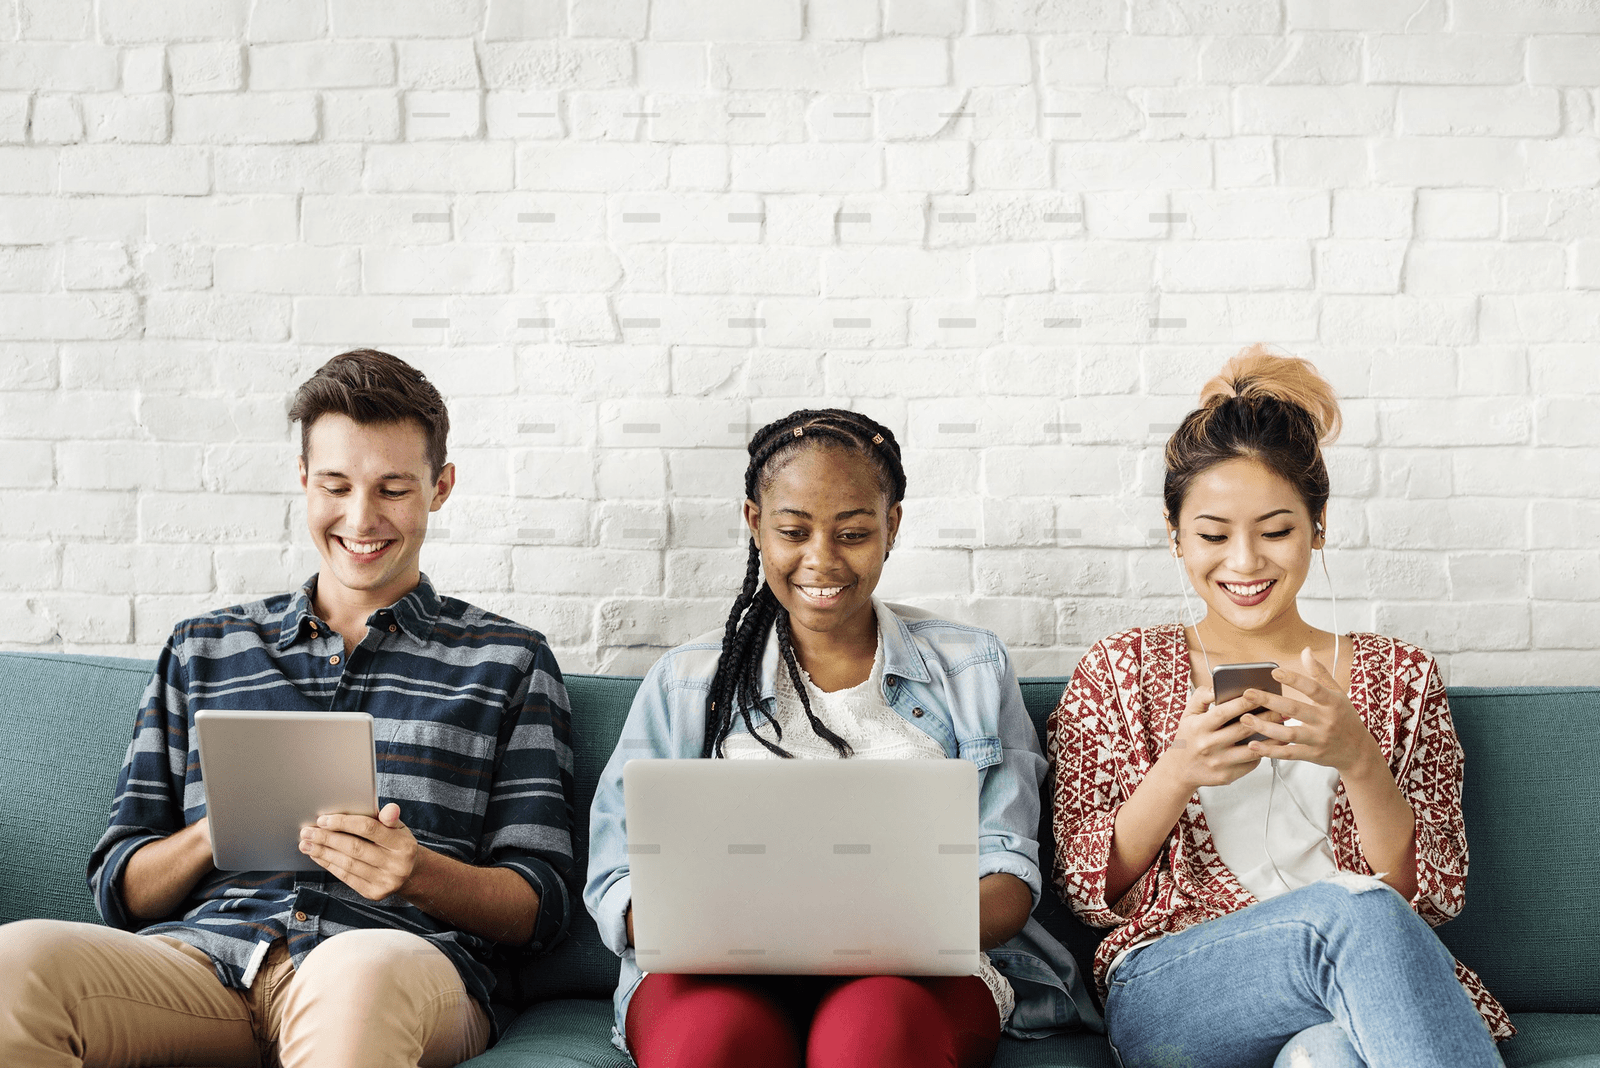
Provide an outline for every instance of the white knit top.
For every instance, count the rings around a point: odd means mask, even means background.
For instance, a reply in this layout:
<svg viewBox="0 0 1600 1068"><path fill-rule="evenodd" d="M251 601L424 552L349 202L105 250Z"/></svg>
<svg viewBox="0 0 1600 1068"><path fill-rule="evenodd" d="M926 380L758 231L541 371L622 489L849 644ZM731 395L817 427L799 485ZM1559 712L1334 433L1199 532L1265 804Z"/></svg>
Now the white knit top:
<svg viewBox="0 0 1600 1068"><path fill-rule="evenodd" d="M898 714L883 698L884 648L881 626L872 669L867 679L854 687L831 692L820 691L802 667L801 675L814 715L851 746L856 757L875 759L946 759L942 746ZM813 730L786 668L780 663L775 686L773 717L782 728L781 741L769 721L757 722L756 731L800 759L838 759L837 750ZM995 1000L1002 1028L1008 1022L1015 1005L1015 994L1006 978L994 967L986 953L980 952L976 975L986 984ZM722 749L728 759L778 758L748 733L742 732L727 736Z"/></svg>

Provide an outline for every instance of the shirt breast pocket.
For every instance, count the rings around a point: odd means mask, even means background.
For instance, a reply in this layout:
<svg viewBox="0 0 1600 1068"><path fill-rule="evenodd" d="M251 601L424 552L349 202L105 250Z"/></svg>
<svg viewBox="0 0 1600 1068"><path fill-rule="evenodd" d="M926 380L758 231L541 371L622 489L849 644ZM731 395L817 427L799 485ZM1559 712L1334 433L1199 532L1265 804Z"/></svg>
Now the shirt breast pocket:
<svg viewBox="0 0 1600 1068"><path fill-rule="evenodd" d="M1001 762L1003 754L1000 739L996 736L982 736L958 741L958 756L975 764L980 771Z"/></svg>

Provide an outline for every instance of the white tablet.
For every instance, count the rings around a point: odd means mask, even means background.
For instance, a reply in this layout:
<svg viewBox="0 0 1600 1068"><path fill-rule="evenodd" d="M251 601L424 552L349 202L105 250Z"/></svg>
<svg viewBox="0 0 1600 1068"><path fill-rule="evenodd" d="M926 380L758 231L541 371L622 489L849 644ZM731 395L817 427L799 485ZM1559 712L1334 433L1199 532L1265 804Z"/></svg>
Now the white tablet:
<svg viewBox="0 0 1600 1068"><path fill-rule="evenodd" d="M208 710L195 713L195 721L213 858L217 869L232 871L320 870L318 865L298 849L300 828L314 824L319 815L337 813L377 816L375 757L372 716L364 713L226 711Z"/></svg>
<svg viewBox="0 0 1600 1068"><path fill-rule="evenodd" d="M629 760L623 774L636 954L640 967L649 972L715 973L969 975L978 966L978 784L975 764L964 760L658 760Z"/></svg>

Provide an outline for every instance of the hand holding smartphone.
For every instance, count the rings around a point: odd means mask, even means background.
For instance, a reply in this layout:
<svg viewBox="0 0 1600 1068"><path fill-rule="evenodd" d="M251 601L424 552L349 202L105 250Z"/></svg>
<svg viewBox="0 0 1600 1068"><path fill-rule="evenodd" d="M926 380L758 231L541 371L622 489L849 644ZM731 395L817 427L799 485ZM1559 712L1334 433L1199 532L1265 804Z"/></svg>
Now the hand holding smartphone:
<svg viewBox="0 0 1600 1068"><path fill-rule="evenodd" d="M1278 666L1274 661L1219 665L1212 671L1212 687L1216 705L1241 697L1248 688L1276 694L1282 694L1281 684L1271 675ZM1238 744L1245 744L1251 741L1269 741L1266 736L1256 733ZM1259 713L1266 710L1258 707L1242 711L1240 715L1250 712Z"/></svg>

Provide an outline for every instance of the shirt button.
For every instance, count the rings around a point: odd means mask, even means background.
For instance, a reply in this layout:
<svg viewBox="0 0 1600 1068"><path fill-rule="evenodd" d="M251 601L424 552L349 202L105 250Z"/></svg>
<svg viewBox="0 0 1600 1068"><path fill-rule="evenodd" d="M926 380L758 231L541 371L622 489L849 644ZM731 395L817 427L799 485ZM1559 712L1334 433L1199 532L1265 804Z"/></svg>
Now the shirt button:
<svg viewBox="0 0 1600 1068"><path fill-rule="evenodd" d="M393 633L398 631L397 625L391 624L388 628L389 632Z"/></svg>
<svg viewBox="0 0 1600 1068"><path fill-rule="evenodd" d="M338 665L341 661L341 656L335 655L329 658L329 663L332 665Z"/></svg>
<svg viewBox="0 0 1600 1068"><path fill-rule="evenodd" d="M308 919L308 915L303 911L296 911L294 914L294 919L298 922L306 922Z"/></svg>
<svg viewBox="0 0 1600 1068"><path fill-rule="evenodd" d="M925 713L923 709L919 707L913 708L913 716L919 718L923 717Z"/></svg>

